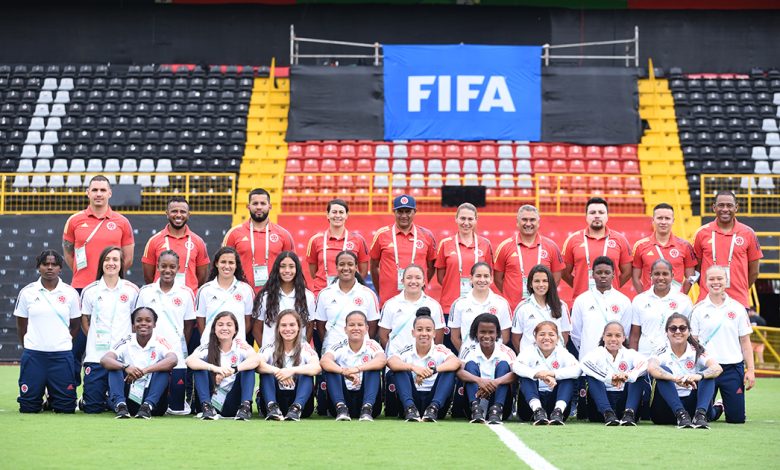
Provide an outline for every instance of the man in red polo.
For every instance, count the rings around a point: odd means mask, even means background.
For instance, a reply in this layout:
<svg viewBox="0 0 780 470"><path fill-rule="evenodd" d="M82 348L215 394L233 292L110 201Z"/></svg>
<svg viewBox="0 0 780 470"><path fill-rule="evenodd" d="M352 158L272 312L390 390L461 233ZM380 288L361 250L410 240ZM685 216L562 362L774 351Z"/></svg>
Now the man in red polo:
<svg viewBox="0 0 780 470"><path fill-rule="evenodd" d="M426 274L426 279L430 281L434 272L434 264L436 257L436 242L431 231L413 223L416 212L416 202L414 198L408 195L399 195L393 201L393 209L395 217L395 223L381 228L376 232L369 252L370 262L370 270L373 283L378 292L381 306L389 299L399 293L401 289L401 278L403 270L410 264L416 264L422 267Z"/></svg>
<svg viewBox="0 0 780 470"><path fill-rule="evenodd" d="M189 214L189 203L183 196L173 196L169 200L166 212L168 223L162 230L151 237L146 244L142 258L144 281L147 285L153 282L160 276L157 270L157 263L161 253L168 250L174 251L179 257L179 272L176 277L176 283L182 283L196 293L199 286L206 282L210 262L206 246L202 238L192 231L188 226Z"/></svg>
<svg viewBox="0 0 780 470"><path fill-rule="evenodd" d="M594 286L595 281L592 275L593 261L600 256L606 256L611 259L617 268L618 272L613 281L613 287L618 288L624 284L632 277L632 261L631 248L625 236L607 227L608 217L608 206L607 201L599 197L595 197L588 200L586 204L586 228L570 234L563 246L563 255L565 266L562 273L562 279L573 287L573 299Z"/></svg>
<svg viewBox="0 0 780 470"><path fill-rule="evenodd" d="M759 276L759 261L763 256L756 234L750 227L737 221L736 217L739 207L734 193L727 190L717 192L712 208L715 215L715 220L699 228L694 236L693 250L699 262L697 272L704 273L713 265L723 266L727 273L727 294L745 307L750 307L749 290ZM708 292L705 283L702 279L699 284L700 290L699 301L705 298Z"/></svg>
<svg viewBox="0 0 780 470"><path fill-rule="evenodd" d="M671 232L674 221L674 209L668 203L659 203L653 210L652 220L654 231L649 237L642 238L634 244L633 257L632 283L637 293L644 292L652 286L650 275L652 264L658 259L664 259L672 263L673 275L673 287L687 294L691 286L690 278L694 275L697 261L690 243L676 236Z"/></svg>
<svg viewBox="0 0 780 470"><path fill-rule="evenodd" d="M249 194L248 208L250 217L248 221L234 227L228 231L223 241L223 246L233 247L238 252L244 272L250 285L257 293L267 282L269 273L278 255L283 251L292 251L295 247L293 239L289 232L281 226L271 223L268 219L272 206L270 200L270 195L265 189L255 188Z"/></svg>
<svg viewBox="0 0 780 470"><path fill-rule="evenodd" d="M544 236L539 233L540 218L538 209L532 205L522 205L517 212L517 233L501 242L495 252L494 267L494 282L497 288L508 301L513 311L523 298L527 296L526 282L528 273L534 265L541 264L548 267L552 272L556 284L560 282L561 272L564 268L563 258L559 248L554 241Z"/></svg>

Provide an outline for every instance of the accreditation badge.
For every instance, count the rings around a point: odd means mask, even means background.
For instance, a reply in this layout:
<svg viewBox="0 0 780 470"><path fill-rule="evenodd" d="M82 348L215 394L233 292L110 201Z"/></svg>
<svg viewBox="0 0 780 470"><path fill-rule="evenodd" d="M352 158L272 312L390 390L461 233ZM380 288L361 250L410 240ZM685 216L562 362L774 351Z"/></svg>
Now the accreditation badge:
<svg viewBox="0 0 780 470"><path fill-rule="evenodd" d="M186 281L186 274L182 272L183 273L177 273L175 277L174 284L174 286L184 286Z"/></svg>
<svg viewBox="0 0 780 470"><path fill-rule="evenodd" d="M265 266L253 266L254 287L261 287L265 285L268 279L268 267L264 265Z"/></svg>
<svg viewBox="0 0 780 470"><path fill-rule="evenodd" d="M84 270L88 265L87 258L85 246L81 246L83 247L75 248L75 256L76 266L78 270Z"/></svg>
<svg viewBox="0 0 780 470"><path fill-rule="evenodd" d="M462 296L466 295L470 293L473 287L472 288L471 279L468 277L460 277L460 296Z"/></svg>
<svg viewBox="0 0 780 470"><path fill-rule="evenodd" d="M593 270L589 268L588 273L588 288L591 289L595 289L596 285L595 279L593 277Z"/></svg>

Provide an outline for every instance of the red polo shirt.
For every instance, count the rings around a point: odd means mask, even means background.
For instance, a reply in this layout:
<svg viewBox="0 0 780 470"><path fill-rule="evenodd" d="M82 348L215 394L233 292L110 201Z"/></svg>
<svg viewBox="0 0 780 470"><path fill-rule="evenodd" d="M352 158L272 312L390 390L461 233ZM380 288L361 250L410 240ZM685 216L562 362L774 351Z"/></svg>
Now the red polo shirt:
<svg viewBox="0 0 780 470"><path fill-rule="evenodd" d="M350 232L345 229L344 236L338 238L330 234L328 230L312 235L308 243L306 253L306 260L308 264L317 266L316 275L313 280L313 286L312 290L315 296L327 285L327 276L337 276L337 271L335 261L336 255L342 251L350 251L356 254L358 259L358 263L368 262L369 259L367 243L362 235L356 232ZM323 259L323 255L324 247L327 247L326 253L327 261L327 275ZM327 244L324 243L327 236Z"/></svg>
<svg viewBox="0 0 780 470"><path fill-rule="evenodd" d="M705 281L706 270L712 265L729 266L729 252L733 241L734 248L730 266L730 287L726 289L727 294L745 307L750 306L748 287L748 262L759 260L763 257L760 245L754 231L750 227L735 220L734 228L728 233L723 232L714 221L699 228L694 237L693 251L695 255L701 262L700 292L698 301L702 300L708 293ZM715 254L712 245L713 238L715 243Z"/></svg>
<svg viewBox="0 0 780 470"><path fill-rule="evenodd" d="M573 265L573 299L588 290L589 271L592 267L593 261L598 257L604 255L609 257L615 263L615 272L613 287L619 289L619 283L620 265L632 262L631 248L625 236L607 227L605 236L597 239L587 235L587 229L580 230L571 234L564 243L562 252L565 265ZM586 254L589 254L589 263Z"/></svg>
<svg viewBox="0 0 780 470"><path fill-rule="evenodd" d="M369 254L370 259L379 261L379 281L380 307L389 299L399 293L397 286L399 269L402 270L412 263L420 265L423 269L426 280L427 278L427 262L436 259L436 245L434 237L430 230L413 224L409 233L405 234L393 224L379 229L373 239ZM393 242L393 231L394 227L397 244L398 264L396 266L395 252ZM414 242L414 232L416 228L417 234L416 248L414 260L412 260L412 254Z"/></svg>
<svg viewBox="0 0 780 470"><path fill-rule="evenodd" d="M233 247L238 252L248 284L254 288L256 294L262 287L255 287L253 266L268 266L269 275L278 254L284 251L293 251L295 246L292 237L288 231L282 227L269 221L263 230L251 230L250 225L251 219L230 229L223 240L223 246ZM254 237L254 261L252 253L250 237L252 233ZM266 259L266 232L268 232L268 259Z"/></svg>
<svg viewBox="0 0 780 470"><path fill-rule="evenodd" d="M460 297L460 277L470 277L471 270L476 262L485 262L492 267L493 263L493 252L491 243L487 238L477 235L478 246L477 258L475 262L474 243L467 245L459 239L461 258L461 270L460 272L457 252L455 244L455 236L442 239L438 246L435 264L436 269L445 269L440 300L443 312L448 313L453 302Z"/></svg>
<svg viewBox="0 0 780 470"><path fill-rule="evenodd" d="M695 267L698 263L691 244L685 240L672 234L666 246L659 244L654 233L648 237L642 238L635 243L633 249L633 267L641 269L641 282L644 290L648 290L652 285L650 277L652 264L659 258L663 258L672 264L674 280L682 284L685 278L684 272L686 268Z"/></svg>
<svg viewBox="0 0 780 470"><path fill-rule="evenodd" d="M76 213L67 220L64 227L63 240L74 244L75 249L85 247L87 262L86 268L78 270L74 259L74 275L71 284L74 288L83 288L96 280L99 258L102 251L109 246L125 247L134 243L134 237L131 225L125 217L109 208L103 218L98 218L89 207L84 210ZM92 236L87 244L87 239Z"/></svg>
<svg viewBox="0 0 780 470"><path fill-rule="evenodd" d="M196 268L204 265L208 265L210 261L205 243L198 235L191 231L189 227L185 225L185 233L179 237L172 235L169 230L169 226L167 224L164 229L151 237L146 244L141 261L145 264L155 266L155 282L159 277L159 273L156 268L159 257L163 251L172 250L179 256L179 273L185 273L185 283L194 293L199 288Z"/></svg>
<svg viewBox="0 0 780 470"><path fill-rule="evenodd" d="M506 239L500 243L495 254L494 267L495 271L504 272L503 295L509 302L513 312L522 299L523 288L522 283L522 277L527 276L532 267L538 264L545 265L554 273L563 271L564 263L559 247L553 240L538 234L536 240L529 245L524 244L517 234ZM521 271L519 252L522 257L523 268Z"/></svg>

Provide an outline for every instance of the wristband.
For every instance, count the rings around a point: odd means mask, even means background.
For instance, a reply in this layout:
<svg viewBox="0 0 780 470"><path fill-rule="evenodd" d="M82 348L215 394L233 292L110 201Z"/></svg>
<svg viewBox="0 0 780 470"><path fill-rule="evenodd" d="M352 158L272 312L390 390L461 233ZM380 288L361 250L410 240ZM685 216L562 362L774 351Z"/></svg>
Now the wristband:
<svg viewBox="0 0 780 470"><path fill-rule="evenodd" d="M125 371L126 371L128 367L129 369L130 364L125 364L122 366L122 370Z"/></svg>

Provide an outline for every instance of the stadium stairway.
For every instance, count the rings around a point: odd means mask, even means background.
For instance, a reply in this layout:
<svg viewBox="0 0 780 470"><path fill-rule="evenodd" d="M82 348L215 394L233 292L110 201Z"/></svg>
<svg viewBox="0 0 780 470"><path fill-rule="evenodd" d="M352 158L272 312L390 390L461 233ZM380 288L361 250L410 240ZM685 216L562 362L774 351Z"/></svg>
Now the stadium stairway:
<svg viewBox="0 0 780 470"><path fill-rule="evenodd" d="M639 93L640 115L648 124L638 148L638 155L647 211L649 215L655 205L662 202L670 203L676 210L674 232L684 238L690 237L701 224L700 217L695 217L692 212L690 199L688 195L689 189L685 171L675 115L674 102L666 79L660 79L651 74L650 78L638 80Z"/></svg>

